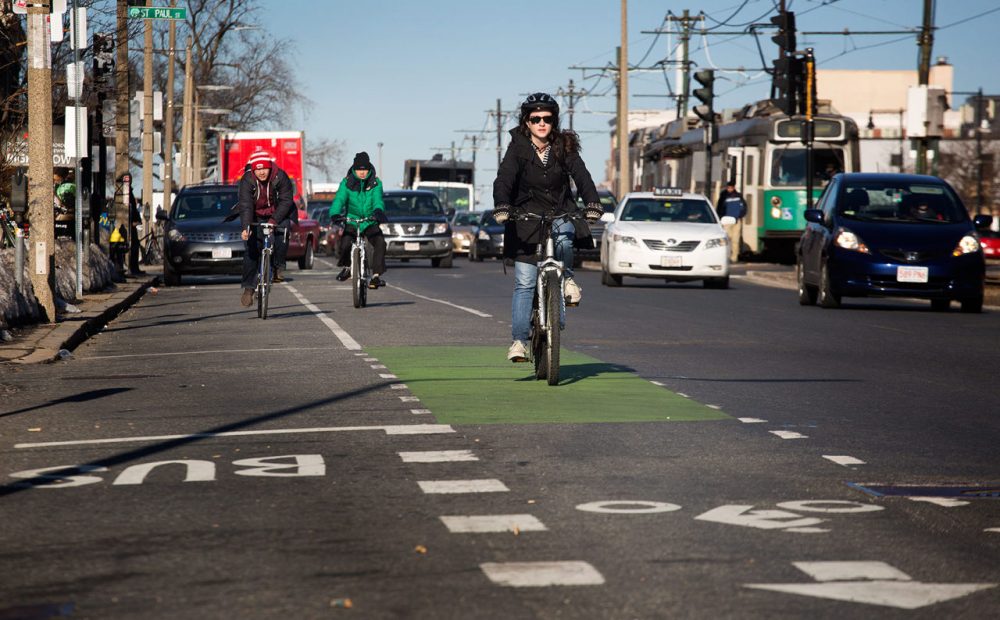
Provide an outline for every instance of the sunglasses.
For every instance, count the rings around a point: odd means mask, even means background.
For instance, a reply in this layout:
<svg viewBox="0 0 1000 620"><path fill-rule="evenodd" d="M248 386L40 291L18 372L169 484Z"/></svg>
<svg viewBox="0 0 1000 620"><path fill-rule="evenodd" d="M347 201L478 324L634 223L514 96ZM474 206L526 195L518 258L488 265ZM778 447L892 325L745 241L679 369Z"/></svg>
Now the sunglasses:
<svg viewBox="0 0 1000 620"><path fill-rule="evenodd" d="M528 122L533 125L536 125L544 122L545 124L552 125L555 121L555 116L551 115L546 116L531 116L528 118Z"/></svg>

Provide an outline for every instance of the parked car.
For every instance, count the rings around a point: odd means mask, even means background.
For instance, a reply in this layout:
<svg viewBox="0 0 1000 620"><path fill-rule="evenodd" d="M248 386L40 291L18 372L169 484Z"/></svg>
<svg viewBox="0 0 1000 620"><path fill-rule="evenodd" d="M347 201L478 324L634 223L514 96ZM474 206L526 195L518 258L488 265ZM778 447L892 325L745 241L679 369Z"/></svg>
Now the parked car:
<svg viewBox="0 0 1000 620"><path fill-rule="evenodd" d="M319 228L319 235L318 250L324 254L330 256L334 255L337 244L343 233L343 227L332 222L332 219L329 213L330 203L325 203L320 206L310 206L309 210L310 214L310 218L317 221Z"/></svg>
<svg viewBox="0 0 1000 620"><path fill-rule="evenodd" d="M451 219L453 253L458 254L469 254L475 237L474 230L478 223L481 213L470 211L457 211Z"/></svg>
<svg viewBox="0 0 1000 620"><path fill-rule="evenodd" d="M984 257L988 259L1000 259L1000 232L991 230L984 230L979 232L980 238L980 242L983 248Z"/></svg>
<svg viewBox="0 0 1000 620"><path fill-rule="evenodd" d="M797 249L798 297L802 305L818 304L828 308L838 307L845 296L912 297L930 300L933 310L947 310L952 300L959 301L963 312L980 312L983 304L985 269L984 253L975 229L988 227L992 218L985 216L970 217L959 196L946 181L932 176L879 173L838 174L825 189L814 209L805 211L806 226Z"/></svg>
<svg viewBox="0 0 1000 620"><path fill-rule="evenodd" d="M660 190L655 192L635 192L627 194L613 213L606 213L602 218L607 225L602 238L600 253L602 283L608 286L622 286L623 276L643 278L661 278L669 282L702 280L704 288L729 288L729 264L728 239L721 224L729 223L732 218L725 218L720 222L712 205L704 195L673 190Z"/></svg>
<svg viewBox="0 0 1000 620"><path fill-rule="evenodd" d="M245 242L240 238L241 228L239 219L225 221L238 201L237 186L229 184L204 184L184 187L179 191L169 212L158 211L156 218L164 223L164 266L164 284L168 286L180 284L183 275L241 275ZM290 230L287 260L297 260L300 269L312 269L313 257L319 237L318 223L308 218L302 210Z"/></svg>
<svg viewBox="0 0 1000 620"><path fill-rule="evenodd" d="M600 256L600 248L606 226L606 221L600 220L589 224L591 233L594 241L594 247L591 249L577 249L573 252L576 260L599 260ZM613 213L617 205L617 201L615 197L609 190L603 189L597 189L601 204L605 213ZM578 205L581 209L584 205L582 200L578 198Z"/></svg>
<svg viewBox="0 0 1000 620"><path fill-rule="evenodd" d="M452 235L447 216L435 192L421 190L393 190L384 192L383 199L388 222L381 225L387 244L386 258L410 259L419 258L430 259L433 267L451 268L453 263Z"/></svg>
<svg viewBox="0 0 1000 620"><path fill-rule="evenodd" d="M493 217L493 209L482 212L478 223L474 231L475 237L475 243L471 246L469 258L473 261L480 262L487 258L502 258L504 243L504 225L497 223Z"/></svg>

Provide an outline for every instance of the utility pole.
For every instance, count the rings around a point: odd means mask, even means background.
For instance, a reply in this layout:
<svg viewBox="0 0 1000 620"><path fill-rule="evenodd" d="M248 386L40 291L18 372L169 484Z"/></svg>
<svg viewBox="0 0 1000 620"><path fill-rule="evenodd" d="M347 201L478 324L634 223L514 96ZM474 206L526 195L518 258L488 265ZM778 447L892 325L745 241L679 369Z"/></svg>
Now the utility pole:
<svg viewBox="0 0 1000 620"><path fill-rule="evenodd" d="M501 105L501 99L498 98L496 103L497 105L495 115L496 115L497 147L497 169L499 171L502 160L502 149L503 141L502 137L503 123L503 115Z"/></svg>
<svg viewBox="0 0 1000 620"><path fill-rule="evenodd" d="M919 85L924 86L928 85L933 42L933 25L934 21L933 0L924 0L923 13L923 23L918 43L920 49L919 56L918 77ZM929 139L925 136L917 139L916 174L926 174L928 169L927 155Z"/></svg>
<svg viewBox="0 0 1000 620"><path fill-rule="evenodd" d="M984 214L984 198L983 194L984 176L984 165L982 148L983 100L983 92L982 87L979 87L976 96L976 107L974 116L976 139L977 184L977 214Z"/></svg>
<svg viewBox="0 0 1000 620"><path fill-rule="evenodd" d="M115 178L129 170L129 150L130 128L129 91L128 37L127 0L117 0L117 6L116 63L115 67L116 85L115 142ZM115 227L127 221L128 215L127 203L125 208L118 202L115 213Z"/></svg>
<svg viewBox="0 0 1000 620"><path fill-rule="evenodd" d="M576 100L591 93L586 90L575 90L574 80L570 79L568 89L564 91L561 87L557 90L557 95L563 97L567 97L568 101L568 107L567 111L568 121L568 130L573 131L575 126L573 124L575 105Z"/></svg>
<svg viewBox="0 0 1000 620"><path fill-rule="evenodd" d="M805 121L803 125L803 137L806 147L806 209L812 209L814 201L813 193L814 181L814 159L813 155L815 132L815 121L814 116L816 108L816 77L814 49L808 47L805 51L804 65L805 73L805 86L803 95L805 102Z"/></svg>
<svg viewBox="0 0 1000 620"><path fill-rule="evenodd" d="M185 51L185 75L184 80L182 122L181 159L181 187L191 184L192 151L192 142L193 130L192 126L193 112L193 95L192 58L192 40L188 35Z"/></svg>
<svg viewBox="0 0 1000 620"><path fill-rule="evenodd" d="M83 86L83 65L80 59L80 49L86 47L85 34L80 27L80 16L76 0L72 0L71 9L71 23L72 31L71 44L73 52L74 73L73 77L74 121L74 176L76 184L74 212L75 268L75 299L82 299L83 291L83 255L85 240L83 232L83 191L84 183L81 172L81 159L89 156L89 145L82 144L84 121L81 115L81 101ZM68 136L66 136L64 142L68 142Z"/></svg>
<svg viewBox="0 0 1000 620"><path fill-rule="evenodd" d="M619 174L618 197L624 197L631 189L631 179L629 159L628 128L628 116L629 112L628 99L628 59L627 36L627 0L620 0L620 10L621 14L620 23L621 30L620 37L618 83L617 128L618 163Z"/></svg>
<svg viewBox="0 0 1000 620"><path fill-rule="evenodd" d="M140 219L144 217L149 222L153 188L153 51L153 44L152 19L144 19L143 105L142 132L143 183L142 188L142 203L140 207ZM152 0L146 0L146 7L152 7ZM140 222L132 222L134 226Z"/></svg>
<svg viewBox="0 0 1000 620"><path fill-rule="evenodd" d="M29 253L29 272L35 295L47 321L52 323L56 321L54 293L54 240L52 125L52 89L50 27L46 19L50 10L49 1L31 4L28 9L28 72L29 162L28 179L29 193L28 216L31 227L31 242Z"/></svg>
<svg viewBox="0 0 1000 620"><path fill-rule="evenodd" d="M163 173L163 209L170 210L173 181L174 109L175 50L176 42L176 27L175 20L169 20L168 41L168 73L166 95L163 146L164 169ZM176 0L171 0L171 7L176 7ZM150 226L155 226L155 220L150 219Z"/></svg>
<svg viewBox="0 0 1000 620"><path fill-rule="evenodd" d="M679 52L681 56L677 69L680 87L677 97L677 118L683 118L687 116L688 108L688 94L690 90L690 76L689 43L692 23L704 19L700 16L694 18L690 17L689 9L685 9L681 17L669 15L667 21L681 23Z"/></svg>

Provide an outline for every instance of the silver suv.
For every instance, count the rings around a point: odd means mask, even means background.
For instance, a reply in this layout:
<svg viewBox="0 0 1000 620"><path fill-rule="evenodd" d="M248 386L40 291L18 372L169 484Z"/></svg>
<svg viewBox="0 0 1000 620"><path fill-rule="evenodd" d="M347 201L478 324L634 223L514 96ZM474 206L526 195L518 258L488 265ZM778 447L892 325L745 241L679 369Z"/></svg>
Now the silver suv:
<svg viewBox="0 0 1000 620"><path fill-rule="evenodd" d="M385 192L383 197L388 223L382 224L381 228L387 244L386 257L396 259L429 258L433 267L452 268L453 260L452 231L448 221L448 217L436 194L430 191L418 190L394 190Z"/></svg>

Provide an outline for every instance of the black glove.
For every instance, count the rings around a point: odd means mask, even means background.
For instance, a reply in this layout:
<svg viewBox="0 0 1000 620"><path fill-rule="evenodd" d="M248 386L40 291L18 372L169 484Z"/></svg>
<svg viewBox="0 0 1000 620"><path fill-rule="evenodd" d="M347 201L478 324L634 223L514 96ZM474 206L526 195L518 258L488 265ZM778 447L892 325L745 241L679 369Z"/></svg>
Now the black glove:
<svg viewBox="0 0 1000 620"><path fill-rule="evenodd" d="M385 215L384 210L380 209L375 209L373 217L378 224L384 224L388 222L387 216Z"/></svg>
<svg viewBox="0 0 1000 620"><path fill-rule="evenodd" d="M588 222L596 222L601 218L604 212L603 209L599 203L588 203L584 209L584 215Z"/></svg>
<svg viewBox="0 0 1000 620"><path fill-rule="evenodd" d="M331 217L331 223L337 225L343 225L346 219L343 214L339 214Z"/></svg>
<svg viewBox="0 0 1000 620"><path fill-rule="evenodd" d="M494 209L493 216L494 220L499 224L503 224L509 219L510 215L510 207L507 205L500 205Z"/></svg>

